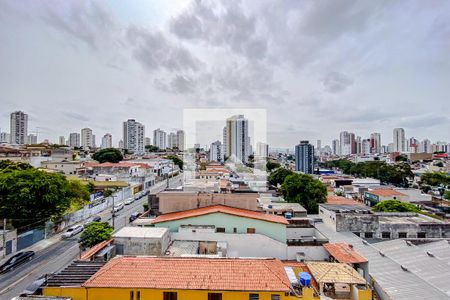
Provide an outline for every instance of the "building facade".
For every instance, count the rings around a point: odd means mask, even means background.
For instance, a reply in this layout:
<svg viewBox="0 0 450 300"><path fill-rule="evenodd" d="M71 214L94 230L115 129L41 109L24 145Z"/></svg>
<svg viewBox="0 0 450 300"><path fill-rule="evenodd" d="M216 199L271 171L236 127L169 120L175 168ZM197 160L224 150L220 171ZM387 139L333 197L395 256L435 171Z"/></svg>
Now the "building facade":
<svg viewBox="0 0 450 300"><path fill-rule="evenodd" d="M306 174L313 174L314 170L314 146L307 141L300 141L300 144L296 145L295 150L296 167L296 171L298 171L302 172Z"/></svg>
<svg viewBox="0 0 450 300"><path fill-rule="evenodd" d="M406 145L405 132L403 128L394 128L393 133L393 152L399 152L401 153L406 152Z"/></svg>
<svg viewBox="0 0 450 300"><path fill-rule="evenodd" d="M159 148L160 149L165 150L167 147L167 137L166 132L159 128L153 131L153 145Z"/></svg>
<svg viewBox="0 0 450 300"><path fill-rule="evenodd" d="M226 138L226 143L224 143L226 147L224 152L226 157L234 156L235 159L244 163L248 163L248 157L251 153L250 141L248 123L248 119L244 118L244 115L236 115L231 117L226 120L226 126L224 130L224 138Z"/></svg>
<svg viewBox="0 0 450 300"><path fill-rule="evenodd" d="M109 148L112 148L112 135L108 133L107 133L103 136L102 140L101 147L103 149Z"/></svg>
<svg viewBox="0 0 450 300"><path fill-rule="evenodd" d="M25 144L27 143L28 131L28 114L27 114L22 111L16 111L10 114L10 143L13 144Z"/></svg>
<svg viewBox="0 0 450 300"><path fill-rule="evenodd" d="M71 148L75 148L75 147L79 148L81 145L81 137L79 133L70 133L69 138L69 145Z"/></svg>
<svg viewBox="0 0 450 300"><path fill-rule="evenodd" d="M81 147L84 149L88 149L93 148L93 136L92 129L88 128L83 128L81 131Z"/></svg>
<svg viewBox="0 0 450 300"><path fill-rule="evenodd" d="M222 144L220 141L216 141L212 143L210 147L209 160L212 161L219 162L223 162L224 158Z"/></svg>
<svg viewBox="0 0 450 300"><path fill-rule="evenodd" d="M137 154L143 154L145 149L144 144L145 130L144 125L138 122L133 119L129 119L123 123L123 139L124 149L131 151Z"/></svg>

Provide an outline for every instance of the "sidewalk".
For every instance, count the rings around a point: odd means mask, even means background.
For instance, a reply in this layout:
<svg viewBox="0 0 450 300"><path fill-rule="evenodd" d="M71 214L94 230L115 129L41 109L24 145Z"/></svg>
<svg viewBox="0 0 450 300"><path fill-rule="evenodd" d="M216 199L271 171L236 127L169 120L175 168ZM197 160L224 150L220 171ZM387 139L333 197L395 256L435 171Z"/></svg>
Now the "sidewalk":
<svg viewBox="0 0 450 300"><path fill-rule="evenodd" d="M0 259L0 265L12 256L20 252L29 251L33 251L37 252L47 248L61 241L61 236L65 231L57 233L46 239L44 239L28 247L18 251L9 254L5 257ZM150 187L150 193L158 193L166 188L167 180L163 180ZM111 207L108 207L97 215L103 215L111 210ZM171 184L175 180L181 180L180 176L183 174L180 174L175 177L170 179ZM80 224L84 224L88 218L77 223L70 225L72 226Z"/></svg>

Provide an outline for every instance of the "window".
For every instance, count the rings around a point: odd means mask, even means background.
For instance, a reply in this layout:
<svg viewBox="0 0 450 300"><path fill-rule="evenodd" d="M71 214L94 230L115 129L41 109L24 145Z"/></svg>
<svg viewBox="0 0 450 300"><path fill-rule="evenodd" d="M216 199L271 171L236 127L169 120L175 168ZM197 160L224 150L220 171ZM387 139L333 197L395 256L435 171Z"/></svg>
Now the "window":
<svg viewBox="0 0 450 300"><path fill-rule="evenodd" d="M247 233L252 234L254 234L256 232L255 228L247 228Z"/></svg>
<svg viewBox="0 0 450 300"><path fill-rule="evenodd" d="M365 238L373 238L373 232L365 232Z"/></svg>
<svg viewBox="0 0 450 300"><path fill-rule="evenodd" d="M233 228L233 233L237 233L237 228Z"/></svg>
<svg viewBox="0 0 450 300"><path fill-rule="evenodd" d="M208 293L208 300L222 300L222 294L220 293Z"/></svg>
<svg viewBox="0 0 450 300"><path fill-rule="evenodd" d="M426 238L426 232L418 232L417 235L418 238Z"/></svg>
<svg viewBox="0 0 450 300"><path fill-rule="evenodd" d="M385 239L390 239L390 232L382 232L382 238Z"/></svg>
<svg viewBox="0 0 450 300"><path fill-rule="evenodd" d="M177 300L177 292L163 292L163 300Z"/></svg>
<svg viewBox="0 0 450 300"><path fill-rule="evenodd" d="M405 232L399 232L398 234L398 238L407 238L407 233Z"/></svg>
<svg viewBox="0 0 450 300"><path fill-rule="evenodd" d="M356 236L360 237L360 233L358 232L353 232Z"/></svg>
<svg viewBox="0 0 450 300"><path fill-rule="evenodd" d="M249 300L259 300L259 294L252 293L250 294L249 295Z"/></svg>
<svg viewBox="0 0 450 300"><path fill-rule="evenodd" d="M140 291L137 291L136 294L136 300L140 300Z"/></svg>
<svg viewBox="0 0 450 300"><path fill-rule="evenodd" d="M130 291L130 300L134 300L134 291Z"/></svg>
<svg viewBox="0 0 450 300"><path fill-rule="evenodd" d="M225 228L219 227L217 227L216 230L216 232L225 232Z"/></svg>
<svg viewBox="0 0 450 300"><path fill-rule="evenodd" d="M271 295L271 300L280 300L280 295L274 294Z"/></svg>

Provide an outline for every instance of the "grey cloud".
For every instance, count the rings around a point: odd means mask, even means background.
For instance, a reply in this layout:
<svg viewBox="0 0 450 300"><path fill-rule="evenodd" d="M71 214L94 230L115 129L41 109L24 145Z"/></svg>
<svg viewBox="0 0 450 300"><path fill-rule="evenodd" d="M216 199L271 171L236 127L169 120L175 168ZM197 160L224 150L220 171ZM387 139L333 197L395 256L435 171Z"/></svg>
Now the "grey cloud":
<svg viewBox="0 0 450 300"><path fill-rule="evenodd" d="M224 1L218 7L213 3L205 1L194 1L190 7L171 21L170 26L171 32L181 39L192 40L200 40L216 46L225 46L236 53L244 56L250 59L262 59L266 56L267 48L267 41L257 33L256 17L245 15L244 10L241 6L233 2Z"/></svg>
<svg viewBox="0 0 450 300"><path fill-rule="evenodd" d="M159 31L152 31L134 26L130 26L127 31L127 39L131 46L134 58L138 60L146 70L151 72L163 69L170 71L179 71L186 70L197 71L201 62L197 59L185 48L175 44L170 41Z"/></svg>
<svg viewBox="0 0 450 300"><path fill-rule="evenodd" d="M343 73L335 72L330 72L324 77L323 82L322 80L323 85L327 91L333 93L337 93L343 91L347 88L353 84L353 80L344 74Z"/></svg>
<svg viewBox="0 0 450 300"><path fill-rule="evenodd" d="M177 94L189 94L194 92L196 87L196 81L191 78L187 76L177 75L168 83L162 79L158 79L158 78L154 80L154 86L160 90L164 91L165 92Z"/></svg>
<svg viewBox="0 0 450 300"><path fill-rule="evenodd" d="M114 18L107 8L95 2L79 1L47 1L42 7L42 18L49 24L58 30L65 32L74 37L82 41L92 48L96 49L108 47L113 40L117 30L118 25Z"/></svg>
<svg viewBox="0 0 450 300"><path fill-rule="evenodd" d="M450 124L450 118L445 116L439 115L420 115L418 116L413 116L404 118L403 117L399 123L401 127L402 126L409 128L434 127L435 126L445 126L446 124Z"/></svg>
<svg viewBox="0 0 450 300"><path fill-rule="evenodd" d="M67 117L78 121L82 121L86 122L91 120L90 119L84 115L79 114L75 112L64 111L63 114Z"/></svg>

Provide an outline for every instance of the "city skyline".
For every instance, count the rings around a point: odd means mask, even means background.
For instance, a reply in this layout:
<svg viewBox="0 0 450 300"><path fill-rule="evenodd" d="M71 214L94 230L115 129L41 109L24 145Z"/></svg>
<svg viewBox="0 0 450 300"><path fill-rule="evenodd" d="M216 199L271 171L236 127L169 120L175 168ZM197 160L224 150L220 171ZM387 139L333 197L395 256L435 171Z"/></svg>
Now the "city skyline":
<svg viewBox="0 0 450 300"><path fill-rule="evenodd" d="M449 55L445 42L448 36L450 3L445 2L435 6L422 2L346 2L342 4L300 1L285 3L258 2L156 1L143 5L113 1L107 3L71 1L60 2L57 6L45 1L30 5L15 1L0 1L0 35L4 44L0 62L3 66L0 79L2 113L0 117L0 129L8 128L9 112L19 110L28 111L30 132L39 127L39 136L55 141L62 135L89 126L97 135L97 139L107 132L116 137L121 135L121 122L129 118L140 120L146 128L161 128L169 132L182 127L182 109L196 107L214 108L229 107L235 108L250 107L268 109L268 143L274 147L291 147L301 139L330 141L335 138L335 129L348 130L364 137L376 129L383 136L389 136L393 128L401 127L418 139L449 140L450 120L445 113L450 89L446 81L450 74ZM346 21L349 14L354 22Z"/></svg>

